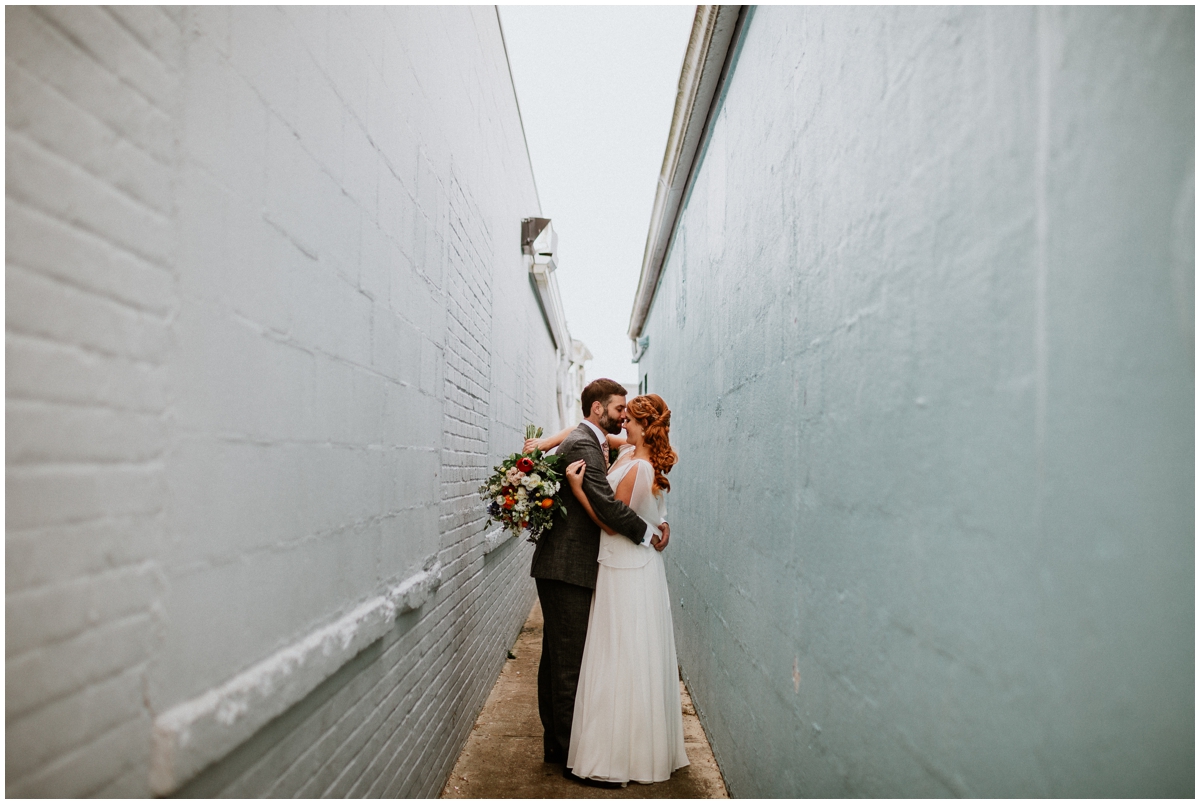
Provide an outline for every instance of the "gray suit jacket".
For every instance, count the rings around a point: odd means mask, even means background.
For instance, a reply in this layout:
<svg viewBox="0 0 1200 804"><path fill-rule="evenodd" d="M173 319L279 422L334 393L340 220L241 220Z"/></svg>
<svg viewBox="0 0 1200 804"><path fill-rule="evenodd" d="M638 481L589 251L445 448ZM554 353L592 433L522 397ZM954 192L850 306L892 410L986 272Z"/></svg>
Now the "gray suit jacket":
<svg viewBox="0 0 1200 804"><path fill-rule="evenodd" d="M542 534L534 551L531 572L532 577L557 580L594 589L598 570L598 556L601 530L592 520L574 495L564 479L560 495L567 510L566 517L556 513L553 527ZM594 433L581 422L559 447L558 454L563 456L562 469L580 458L586 461L583 489L597 516L612 529L638 543L645 537L648 526L631 508L616 499L605 474L603 453Z"/></svg>

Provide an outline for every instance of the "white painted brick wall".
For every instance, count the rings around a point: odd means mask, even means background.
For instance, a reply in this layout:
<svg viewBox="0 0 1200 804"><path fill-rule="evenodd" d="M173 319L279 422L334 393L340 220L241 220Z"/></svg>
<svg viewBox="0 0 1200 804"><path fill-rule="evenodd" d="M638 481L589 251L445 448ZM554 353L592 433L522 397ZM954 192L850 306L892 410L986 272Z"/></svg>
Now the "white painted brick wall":
<svg viewBox="0 0 1200 804"><path fill-rule="evenodd" d="M81 8L21 9L6 11L7 165L6 211L7 503L6 779L9 795L79 795L144 789L151 716L144 703L145 681L155 648L158 619L153 608L164 587L160 548L164 539L165 365L169 320L176 303L170 271L170 190L174 145L169 108L178 83L178 27L165 15L158 23L160 52L144 49L122 13ZM139 9L130 16L147 21L160 12ZM80 28L92 28L96 36L80 39Z"/></svg>
<svg viewBox="0 0 1200 804"><path fill-rule="evenodd" d="M434 596L315 689L189 782L182 792L215 795L434 795L439 790L532 602L528 545L514 541L488 552L476 487L490 465L517 446L527 420L555 426L556 357L519 255L519 219L540 212L494 9L469 8L331 9L10 8L7 12L7 792L11 795L144 795L151 792L152 725L436 561L442 580Z"/></svg>

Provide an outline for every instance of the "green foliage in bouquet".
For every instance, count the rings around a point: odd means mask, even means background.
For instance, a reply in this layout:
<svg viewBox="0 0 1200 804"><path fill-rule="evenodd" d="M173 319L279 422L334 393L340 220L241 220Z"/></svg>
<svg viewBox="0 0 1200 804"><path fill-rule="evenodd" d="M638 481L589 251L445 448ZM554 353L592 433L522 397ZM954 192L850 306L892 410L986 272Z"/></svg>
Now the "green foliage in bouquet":
<svg viewBox="0 0 1200 804"><path fill-rule="evenodd" d="M558 492L562 489L561 455L548 455L536 449L530 453L514 453L495 467L493 474L479 488L479 494L488 507L489 521L501 524L515 536L523 530L529 530L529 540L535 542L546 531L552 528L555 512L567 513ZM542 437L542 428L531 424L526 427L525 440Z"/></svg>

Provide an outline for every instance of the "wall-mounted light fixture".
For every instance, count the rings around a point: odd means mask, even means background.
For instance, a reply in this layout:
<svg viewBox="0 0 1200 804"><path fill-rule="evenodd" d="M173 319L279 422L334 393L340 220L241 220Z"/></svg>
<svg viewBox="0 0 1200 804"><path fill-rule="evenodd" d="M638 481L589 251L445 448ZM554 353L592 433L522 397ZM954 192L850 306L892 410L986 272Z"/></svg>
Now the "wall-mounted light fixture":
<svg viewBox="0 0 1200 804"><path fill-rule="evenodd" d="M557 267L557 236L553 229L550 218L529 217L521 221L521 248L528 267L528 275L549 332L563 360L568 360L572 342L570 337L557 286L553 273Z"/></svg>
<svg viewBox="0 0 1200 804"><path fill-rule="evenodd" d="M557 268L557 237L549 219L535 217L522 219L522 252L532 257L531 274L548 274Z"/></svg>

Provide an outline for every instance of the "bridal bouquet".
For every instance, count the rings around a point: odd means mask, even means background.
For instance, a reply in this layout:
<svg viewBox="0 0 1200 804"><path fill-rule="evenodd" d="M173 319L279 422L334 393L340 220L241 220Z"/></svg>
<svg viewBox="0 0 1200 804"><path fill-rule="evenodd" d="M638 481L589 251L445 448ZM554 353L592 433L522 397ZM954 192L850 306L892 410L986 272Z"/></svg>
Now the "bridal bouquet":
<svg viewBox="0 0 1200 804"><path fill-rule="evenodd" d="M554 511L565 513L565 507L556 496L561 486L562 476L559 470L561 459L559 455L546 455L538 449L529 454L514 453L493 469L493 474L479 489L480 496L488 505L489 523L497 522L516 535L527 528L531 541L536 542L543 532L552 528ZM525 439L542 437L542 428L527 425Z"/></svg>

